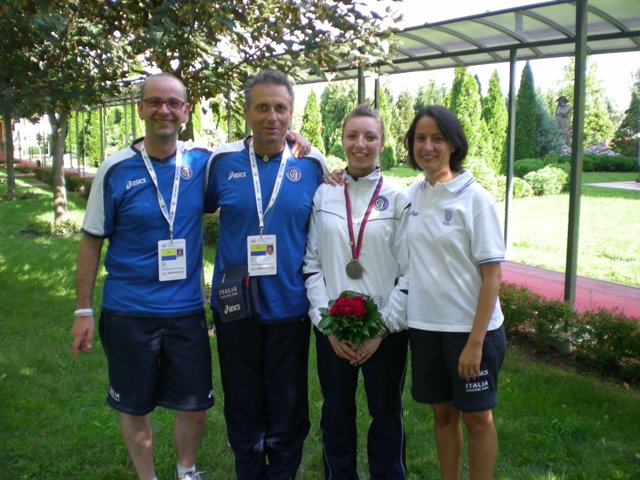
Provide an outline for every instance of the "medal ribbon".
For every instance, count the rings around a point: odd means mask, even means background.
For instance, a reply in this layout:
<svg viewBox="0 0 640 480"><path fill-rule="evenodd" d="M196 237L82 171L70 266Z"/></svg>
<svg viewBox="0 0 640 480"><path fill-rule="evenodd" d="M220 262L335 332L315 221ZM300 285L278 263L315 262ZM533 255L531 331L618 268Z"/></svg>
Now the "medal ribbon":
<svg viewBox="0 0 640 480"><path fill-rule="evenodd" d="M352 260L358 260L362 244L365 226L368 220L370 214L377 199L383 183L383 178L381 175L370 201L359 229L357 245L356 244L354 236L352 213L349 194L348 191L348 184L344 184L344 192L346 204L347 221L352 255Z"/></svg>
<svg viewBox="0 0 640 480"><path fill-rule="evenodd" d="M263 211L263 202L255 152L252 139L249 145L249 155L255 194L256 206L259 222L259 234L262 235L264 227L264 217L275 203L281 188L287 161L290 155L290 150L286 140L280 164L277 174L270 200L266 210Z"/></svg>
<svg viewBox="0 0 640 480"><path fill-rule="evenodd" d="M182 164L182 158L180 145L177 145L175 163L175 167L173 185L169 210L168 210L164 199L160 191L156 174L143 142L140 149L143 160L149 174L156 188L158 203L162 213L169 226L170 239L173 240L173 226L177 207L180 179L180 175Z"/></svg>

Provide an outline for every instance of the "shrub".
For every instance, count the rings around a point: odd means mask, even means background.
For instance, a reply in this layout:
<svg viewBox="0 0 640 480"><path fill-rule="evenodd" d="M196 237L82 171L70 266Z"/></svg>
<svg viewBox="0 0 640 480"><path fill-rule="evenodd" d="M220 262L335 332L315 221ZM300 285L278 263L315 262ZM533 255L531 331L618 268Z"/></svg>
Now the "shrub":
<svg viewBox="0 0 640 480"><path fill-rule="evenodd" d="M91 188L92 178L84 177L72 174L65 175L65 180L66 188L70 191L78 192L82 194L87 199Z"/></svg>
<svg viewBox="0 0 640 480"><path fill-rule="evenodd" d="M514 176L512 185L513 189L513 198L524 198L533 196L533 189L524 179ZM495 197L495 201L504 201L506 194L506 176L497 176L497 187L500 194Z"/></svg>
<svg viewBox="0 0 640 480"><path fill-rule="evenodd" d="M346 166L346 161L343 159L339 157L333 156L329 155L331 156L327 156L325 160L326 160L327 168L331 171L338 169L344 169Z"/></svg>
<svg viewBox="0 0 640 480"><path fill-rule="evenodd" d="M550 345L556 340L570 337L572 326L575 321L577 314L566 302L558 300L545 300L540 303L535 311L535 315L532 320L531 324L535 332L535 343L541 347Z"/></svg>
<svg viewBox="0 0 640 480"><path fill-rule="evenodd" d="M575 341L579 347L576 352L576 357L601 371L614 371L620 368L626 373L640 378L640 329L637 322L627 318L618 312L601 309L594 312L585 312L576 327Z"/></svg>
<svg viewBox="0 0 640 480"><path fill-rule="evenodd" d="M344 161L346 161L346 157L340 142L335 142L330 149L328 153L329 156L332 156L340 158Z"/></svg>
<svg viewBox="0 0 640 480"><path fill-rule="evenodd" d="M526 332L526 337L536 349L546 351L558 340L569 341L573 348L573 358L583 366L604 374L614 374L631 381L640 381L640 321L626 317L618 311L610 311L603 309L596 311L588 311L581 314L574 311L564 302L556 300L549 300L518 285L503 283L500 290L500 299L505 319L505 328L509 336Z"/></svg>
<svg viewBox="0 0 640 480"><path fill-rule="evenodd" d="M483 159L473 158L469 158L464 167L470 170L476 182L477 182L481 185L498 201L504 200L505 194L505 187L500 188L498 179L494 171L487 164Z"/></svg>
<svg viewBox="0 0 640 480"><path fill-rule="evenodd" d="M531 326L531 319L537 310L537 308L543 301L543 297L540 296L523 287L513 284L503 283L500 290L500 299L501 305L505 319L505 327L508 332L511 331L525 329Z"/></svg>
<svg viewBox="0 0 640 480"><path fill-rule="evenodd" d="M383 170L388 170L394 167L396 162L395 148L393 144L387 143L384 148L380 156L380 165Z"/></svg>
<svg viewBox="0 0 640 480"><path fill-rule="evenodd" d="M65 186L68 191L78 192L87 199L91 188L93 177L83 177L75 173L65 173ZM35 177L44 183L51 185L53 184L53 174L51 168L44 168L34 167L33 164L28 165L16 166L15 171L28 174L33 173Z"/></svg>
<svg viewBox="0 0 640 480"><path fill-rule="evenodd" d="M637 160L635 157L589 154L585 153L583 156L583 171L588 172L635 172L638 168ZM571 165L571 155L561 155L558 159L560 163Z"/></svg>
<svg viewBox="0 0 640 480"><path fill-rule="evenodd" d="M589 158L592 164L590 166L591 170L584 170L587 171L610 172L633 172L637 170L637 161L634 157L601 155L585 155L585 158Z"/></svg>
<svg viewBox="0 0 640 480"><path fill-rule="evenodd" d="M556 152L554 151L550 151L543 157L543 161L545 165L553 165L559 162L560 155Z"/></svg>
<svg viewBox="0 0 640 480"><path fill-rule="evenodd" d="M33 170L32 170L37 178L43 182L49 185L53 185L53 177L52 170L47 168L37 168Z"/></svg>
<svg viewBox="0 0 640 480"><path fill-rule="evenodd" d="M527 181L523 179L518 177L513 177L513 198L524 198L529 197L534 195L533 189Z"/></svg>
<svg viewBox="0 0 640 480"><path fill-rule="evenodd" d="M545 166L545 164L543 160L535 158L526 159L516 160L514 163L514 173L516 177L524 178L526 174L537 171Z"/></svg>
<svg viewBox="0 0 640 480"><path fill-rule="evenodd" d="M214 213L208 213L204 214L203 219L203 233L204 243L207 245L216 245L218 241L219 237L219 211Z"/></svg>
<svg viewBox="0 0 640 480"><path fill-rule="evenodd" d="M524 178L531 186L535 195L553 195L561 193L568 184L568 174L563 170L559 168L550 166L546 166L540 170L526 174Z"/></svg>

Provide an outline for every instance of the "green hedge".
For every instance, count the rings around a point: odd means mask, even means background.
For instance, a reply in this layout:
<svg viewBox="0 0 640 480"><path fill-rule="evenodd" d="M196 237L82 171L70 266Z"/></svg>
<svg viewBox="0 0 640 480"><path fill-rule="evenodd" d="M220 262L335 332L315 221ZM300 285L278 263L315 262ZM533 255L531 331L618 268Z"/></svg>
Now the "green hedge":
<svg viewBox="0 0 640 480"><path fill-rule="evenodd" d="M640 382L640 321L626 317L621 312L602 309L580 313L574 311L563 301L549 300L519 285L504 283L500 291L500 299L505 318L505 327L509 335L526 334L526 338L539 350L547 350L561 341L570 346L571 356L582 365L602 374L613 374L631 382Z"/></svg>
<svg viewBox="0 0 640 480"><path fill-rule="evenodd" d="M514 161L514 175L517 177L524 178L526 174L536 171L543 168L545 164L544 160L537 158L533 158L529 159L522 159Z"/></svg>
<svg viewBox="0 0 640 480"><path fill-rule="evenodd" d="M74 173L65 173L65 185L67 190L69 191L81 193L84 197L88 197L90 191L93 178L91 177L83 177ZM15 170L22 173L32 173L37 178L44 183L51 185L53 184L53 176L51 168L38 167L33 165L25 165L15 164Z"/></svg>
<svg viewBox="0 0 640 480"><path fill-rule="evenodd" d="M634 157L587 154L583 154L583 171L588 172L634 172L638 170L638 160ZM571 164L571 155L561 155L558 159L558 163Z"/></svg>
<svg viewBox="0 0 640 480"><path fill-rule="evenodd" d="M634 157L585 154L583 157L583 172L634 172L638 171L638 160ZM514 162L514 174L523 179L528 173L537 171L548 165L559 168L569 172L571 164L571 155L548 155L544 159L536 158L521 159Z"/></svg>
<svg viewBox="0 0 640 480"><path fill-rule="evenodd" d="M203 219L203 223L204 243L207 245L216 245L218 241L219 237L219 211L214 213L208 213L204 215Z"/></svg>

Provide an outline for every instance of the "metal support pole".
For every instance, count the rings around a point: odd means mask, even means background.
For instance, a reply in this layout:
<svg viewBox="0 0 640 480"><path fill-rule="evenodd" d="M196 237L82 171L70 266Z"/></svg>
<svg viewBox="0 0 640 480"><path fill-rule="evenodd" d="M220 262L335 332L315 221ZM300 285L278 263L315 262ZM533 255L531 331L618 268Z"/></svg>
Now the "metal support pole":
<svg viewBox="0 0 640 480"><path fill-rule="evenodd" d="M76 159L78 167L78 172L82 171L83 176L84 174L84 168L81 169L80 153L79 142L79 138L78 129L79 131L78 119L80 112L76 110L74 116L74 133L75 135L74 142L76 150Z"/></svg>
<svg viewBox="0 0 640 480"><path fill-rule="evenodd" d="M572 130L572 145L569 210L567 249L564 298L573 309L575 304L578 246L580 215L581 188L583 165L584 118L585 110L586 78L587 4L587 0L577 0L576 5L576 43L574 93L574 108Z"/></svg>
<svg viewBox="0 0 640 480"><path fill-rule="evenodd" d="M230 96L226 97L227 104L226 108L227 132L227 141L230 142L232 141L232 130L233 126L232 119L232 106Z"/></svg>
<svg viewBox="0 0 640 480"><path fill-rule="evenodd" d="M361 62L358 67L358 90L357 94L358 101L358 105L363 104L366 100L366 90L364 70L364 66Z"/></svg>
<svg viewBox="0 0 640 480"><path fill-rule="evenodd" d="M132 90L131 95L131 134L132 132L131 139L131 143L137 138L136 133L136 105L134 92Z"/></svg>
<svg viewBox="0 0 640 480"><path fill-rule="evenodd" d="M513 193L514 162L515 148L516 103L516 72L517 50L513 48L510 52L509 84L508 107L507 147L505 207L504 228L504 240L505 246L508 252L509 244L510 210Z"/></svg>
<svg viewBox="0 0 640 480"><path fill-rule="evenodd" d="M124 122L124 145L121 145L121 148L125 148L129 145L129 141L128 124L127 116L128 105L126 101L124 101L123 106L123 113L122 118Z"/></svg>
<svg viewBox="0 0 640 480"><path fill-rule="evenodd" d="M106 143L105 112L105 108L102 104L99 108L100 132L100 163L104 162L105 156Z"/></svg>

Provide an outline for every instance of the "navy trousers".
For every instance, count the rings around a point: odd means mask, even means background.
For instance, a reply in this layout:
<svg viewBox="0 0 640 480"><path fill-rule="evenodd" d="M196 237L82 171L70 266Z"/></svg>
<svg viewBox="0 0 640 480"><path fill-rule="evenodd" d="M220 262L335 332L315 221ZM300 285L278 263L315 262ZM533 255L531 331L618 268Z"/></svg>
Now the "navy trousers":
<svg viewBox="0 0 640 480"><path fill-rule="evenodd" d="M224 398L224 412L230 444L234 452L237 480L294 480L302 458L303 444L309 430L308 391L308 357L310 337L310 321L306 317L298 321L266 325L249 318L225 324L216 319L216 335Z"/></svg>
<svg viewBox="0 0 640 480"><path fill-rule="evenodd" d="M321 423L325 472L324 479L339 480L357 480L357 458L356 395L359 371L362 371L369 412L372 418L368 434L367 450L370 476L372 480L391 480L404 479L406 475L405 448L405 435L402 417L402 395L407 363L408 331L390 334L381 343L375 354L361 366L355 367L335 354L327 337L315 328L318 373L323 396Z"/></svg>

